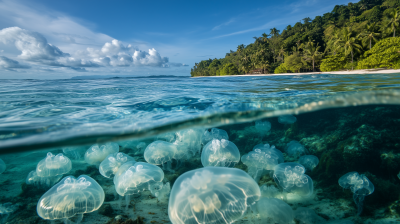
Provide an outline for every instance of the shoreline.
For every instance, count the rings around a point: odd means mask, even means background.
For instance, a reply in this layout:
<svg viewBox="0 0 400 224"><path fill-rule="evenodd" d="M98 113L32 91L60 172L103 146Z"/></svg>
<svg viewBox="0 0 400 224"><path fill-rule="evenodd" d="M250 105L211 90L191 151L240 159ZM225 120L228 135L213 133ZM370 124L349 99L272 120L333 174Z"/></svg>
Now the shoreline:
<svg viewBox="0 0 400 224"><path fill-rule="evenodd" d="M322 72L314 72L294 73L290 73L270 74L253 74L235 75L215 76L198 76L192 77L190 78L210 77L234 77L255 76L285 76L306 75L327 74L338 74L342 75L355 74L385 74L400 73L400 69L385 69L380 68L376 69L372 69L352 70L342 71Z"/></svg>

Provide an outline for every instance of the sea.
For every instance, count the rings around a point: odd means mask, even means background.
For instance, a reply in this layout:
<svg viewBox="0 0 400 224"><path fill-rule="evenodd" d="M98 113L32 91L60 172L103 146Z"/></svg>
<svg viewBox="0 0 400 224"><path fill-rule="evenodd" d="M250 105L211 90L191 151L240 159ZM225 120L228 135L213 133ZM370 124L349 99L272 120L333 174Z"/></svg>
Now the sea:
<svg viewBox="0 0 400 224"><path fill-rule="evenodd" d="M198 77L167 76L119 77L99 79L25 80L1 80L0 85L0 223L126 223L294 223L308 224L317 223L400 223L400 74L316 74L312 75Z"/></svg>

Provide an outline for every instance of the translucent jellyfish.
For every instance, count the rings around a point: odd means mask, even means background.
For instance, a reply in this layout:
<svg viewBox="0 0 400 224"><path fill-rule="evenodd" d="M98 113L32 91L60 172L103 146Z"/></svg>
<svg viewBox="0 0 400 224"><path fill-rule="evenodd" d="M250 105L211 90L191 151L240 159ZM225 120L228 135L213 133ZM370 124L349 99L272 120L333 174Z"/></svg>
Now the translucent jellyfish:
<svg viewBox="0 0 400 224"><path fill-rule="evenodd" d="M307 149L300 143L298 141L294 141L294 140L288 143L285 149L286 153L290 156L296 158L297 158L308 153Z"/></svg>
<svg viewBox="0 0 400 224"><path fill-rule="evenodd" d="M344 188L346 189L350 188L353 193L353 197L354 201L357 205L358 211L357 215L360 215L363 209L363 202L366 196L371 195L374 191L374 186L370 180L363 174L361 175L360 176L358 172L349 172L341 177L339 180L339 185Z"/></svg>
<svg viewBox="0 0 400 224"><path fill-rule="evenodd" d="M70 158L77 160L84 158L84 155L87 149L85 146L80 146L76 147L77 146L73 147L66 147L62 148L64 154Z"/></svg>
<svg viewBox="0 0 400 224"><path fill-rule="evenodd" d="M169 133L165 133L163 134L157 135L157 140L161 140L172 143L173 142L176 140L176 136L175 133L171 132L167 132Z"/></svg>
<svg viewBox="0 0 400 224"><path fill-rule="evenodd" d="M203 144L205 144L214 139L223 140L221 139L229 140L229 137L226 131L221 129L216 128L212 128L211 131L206 130L203 135L202 140Z"/></svg>
<svg viewBox="0 0 400 224"><path fill-rule="evenodd" d="M6 165L4 161L0 158L0 174L4 172L6 169Z"/></svg>
<svg viewBox="0 0 400 224"><path fill-rule="evenodd" d="M200 153L202 140L202 137L205 130L204 129L196 128L194 129L187 129L176 132L176 141L178 141L186 145L186 146L192 153L192 155L194 155L198 153Z"/></svg>
<svg viewBox="0 0 400 224"><path fill-rule="evenodd" d="M103 160L100 164L99 169L101 175L107 178L111 178L118 170L121 165L126 162L131 161L135 161L134 158L129 156L124 153L120 152L116 153L114 153L107 156L107 158Z"/></svg>
<svg viewBox="0 0 400 224"><path fill-rule="evenodd" d="M36 170L32 170L28 175L26 179L26 184L30 185L34 185L38 187L49 187L55 184L56 183L61 179L62 175L53 176L49 177L41 177L37 175Z"/></svg>
<svg viewBox="0 0 400 224"><path fill-rule="evenodd" d="M151 194L157 198L159 202L164 200L168 199L168 196L170 192L171 186L170 188L170 183L168 182L164 184L161 182L156 182L154 183L149 185L149 190L151 193Z"/></svg>
<svg viewBox="0 0 400 224"><path fill-rule="evenodd" d="M256 182L248 174L241 170L235 168L217 167L206 167L187 172L178 177L173 186L170 195L168 210L169 217L172 223L177 224L217 223L231 223L241 218L245 213L248 207L254 204L260 197L260 190Z"/></svg>
<svg viewBox="0 0 400 224"><path fill-rule="evenodd" d="M260 145L262 144L255 146L254 151L252 151L247 154L243 155L241 159L244 164L248 166L248 173L258 182L262 175L265 174L265 171L274 170L276 165L283 162L283 154L273 146L268 145L270 144Z"/></svg>
<svg viewBox="0 0 400 224"><path fill-rule="evenodd" d="M104 191L96 181L90 177L85 175L81 175L76 179L72 176L68 176L62 179L59 183L55 185L40 198L37 207L37 212L40 217L44 219L54 220L57 219L63 219L68 223L68 219L76 215L78 224L81 221L84 213L89 213L98 210L103 203L105 196Z"/></svg>
<svg viewBox="0 0 400 224"><path fill-rule="evenodd" d="M271 123L268 121L256 121L255 123L255 127L256 129L259 133L261 138L266 135L266 134L271 128Z"/></svg>
<svg viewBox="0 0 400 224"><path fill-rule="evenodd" d="M132 160L123 164L119 169L115 175L113 180L115 185L116 192L121 196L125 196L127 209L130 201L130 195L137 194L147 189L152 189L151 185L156 184L164 179L164 174L162 170L157 166L147 163L140 162L134 163Z"/></svg>
<svg viewBox="0 0 400 224"><path fill-rule="evenodd" d="M136 147L138 150L138 152L144 152L145 149L147 145L145 142L140 142Z"/></svg>
<svg viewBox="0 0 400 224"><path fill-rule="evenodd" d="M204 167L209 166L232 167L234 167L240 160L240 154L239 150L234 143L224 139L221 140L215 139L205 145L202 152L201 157L201 162Z"/></svg>
<svg viewBox="0 0 400 224"><path fill-rule="evenodd" d="M311 171L318 165L319 161L319 160L316 156L312 155L304 155L299 158L299 163L305 167L307 169L305 170Z"/></svg>
<svg viewBox="0 0 400 224"><path fill-rule="evenodd" d="M273 185L267 185L265 184L260 187L261 195L262 197L271 198L277 198L282 200L285 199L285 195L280 192L278 188L277 188Z"/></svg>
<svg viewBox="0 0 400 224"><path fill-rule="evenodd" d="M171 171L169 172L174 172L171 167L172 160L175 158L175 154L176 154L178 150L176 146L176 145L173 144L168 142L162 141L155 141L147 146L144 153L144 157L146 161L147 162L151 164L158 165L162 165L164 170Z"/></svg>
<svg viewBox="0 0 400 224"><path fill-rule="evenodd" d="M292 222L294 218L294 212L292 208L285 202L279 199L275 198L261 198L257 203L257 209L261 219L263 223L280 224L287 224L292 223Z"/></svg>
<svg viewBox="0 0 400 224"><path fill-rule="evenodd" d="M13 205L12 203L8 202L7 203L1 204L0 205L0 217L1 215L0 223L6 223L7 219L8 219L9 215L16 211L19 207L18 205Z"/></svg>
<svg viewBox="0 0 400 224"><path fill-rule="evenodd" d="M326 220L316 214L315 211L309 208L301 207L300 207L294 212L295 216L296 217L294 217L298 224L316 224L325 223L326 221Z"/></svg>
<svg viewBox="0 0 400 224"><path fill-rule="evenodd" d="M39 162L36 168L36 172L38 176L43 177L53 177L67 173L72 169L72 164L69 158L60 153L55 156L50 152L48 152L46 158L45 158Z"/></svg>
<svg viewBox="0 0 400 224"><path fill-rule="evenodd" d="M278 122L282 124L292 124L296 122L297 120L297 118L295 116L291 115L283 115L278 117Z"/></svg>
<svg viewBox="0 0 400 224"><path fill-rule="evenodd" d="M98 167L103 160L110 154L116 153L119 152L119 144L110 142L100 146L98 144L92 145L86 152L84 157L85 157L86 164L87 163L91 165L95 165Z"/></svg>
<svg viewBox="0 0 400 224"><path fill-rule="evenodd" d="M306 197L310 196L313 192L313 181L309 176L305 174L305 168L301 164L295 163L282 163L274 167L275 168L273 177L275 181L284 191L288 193L292 193L301 196Z"/></svg>

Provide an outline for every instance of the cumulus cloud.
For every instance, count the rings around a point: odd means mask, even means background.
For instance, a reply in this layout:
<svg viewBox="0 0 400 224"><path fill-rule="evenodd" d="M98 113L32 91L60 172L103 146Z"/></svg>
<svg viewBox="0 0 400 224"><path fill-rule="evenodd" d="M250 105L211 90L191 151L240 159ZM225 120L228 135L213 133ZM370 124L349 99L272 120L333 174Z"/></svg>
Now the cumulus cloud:
<svg viewBox="0 0 400 224"><path fill-rule="evenodd" d="M18 56L25 60L33 61L48 60L56 60L57 58L69 56L69 54L62 52L59 48L48 43L45 37L38 33L22 29L18 27L11 27L0 30L0 41L5 44L9 44L11 43L15 44L16 48L21 51L21 55Z"/></svg>
<svg viewBox="0 0 400 224"><path fill-rule="evenodd" d="M137 67L145 66L150 67L168 67L173 66L175 67L188 66L181 63L169 63L169 57L162 57L158 51L153 48L146 51L142 51L135 47L129 44L124 44L120 41L115 39L110 42L106 42L103 46L99 48L89 47L84 50L80 50L72 54L64 52L54 45L50 44L44 36L39 33L15 27L0 29L0 42L7 44L13 44L22 53L17 57L31 62L54 67L67 67L79 72L88 71L84 68L91 68L107 66L116 67L126 67L130 66Z"/></svg>
<svg viewBox="0 0 400 224"><path fill-rule="evenodd" d="M26 69L31 67L29 66L20 64L18 61L14 60L11 59L4 56L0 56L0 68L7 69L5 70L22 69Z"/></svg>

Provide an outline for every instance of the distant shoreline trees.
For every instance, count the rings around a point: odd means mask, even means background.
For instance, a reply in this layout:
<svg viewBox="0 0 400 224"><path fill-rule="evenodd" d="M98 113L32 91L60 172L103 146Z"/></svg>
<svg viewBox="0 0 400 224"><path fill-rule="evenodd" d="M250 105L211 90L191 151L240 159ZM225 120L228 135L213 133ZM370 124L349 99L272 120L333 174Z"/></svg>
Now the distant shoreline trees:
<svg viewBox="0 0 400 224"><path fill-rule="evenodd" d="M191 70L191 76L209 76L232 75L255 73L267 74L276 73L322 71L332 71L369 68L400 68L400 37L396 37L400 24L400 0L361 0L357 3L350 3L346 5L336 5L332 11L321 16L316 16L313 20L307 17L293 26L289 25L281 32L275 28L270 29L268 34L264 33L259 37L254 37L254 43L247 45L240 44L235 51L230 51L224 58L204 60L196 64Z"/></svg>

